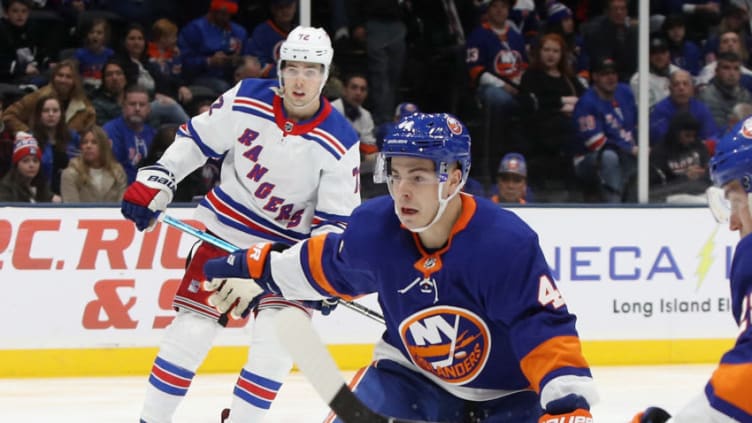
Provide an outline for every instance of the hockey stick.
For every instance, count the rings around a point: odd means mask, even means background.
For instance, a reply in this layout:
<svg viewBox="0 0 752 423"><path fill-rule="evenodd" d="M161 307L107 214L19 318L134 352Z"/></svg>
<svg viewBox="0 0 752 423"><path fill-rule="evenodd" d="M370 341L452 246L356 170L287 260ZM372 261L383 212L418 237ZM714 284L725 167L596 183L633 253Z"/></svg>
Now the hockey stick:
<svg viewBox="0 0 752 423"><path fill-rule="evenodd" d="M299 310L292 308L287 308L279 311L275 317L275 323L278 338L291 355L294 361L312 385L321 398L325 401L334 413L345 423L428 423L414 420L400 419L381 415L375 412L362 403L348 387L337 366L306 315Z"/></svg>
<svg viewBox="0 0 752 423"><path fill-rule="evenodd" d="M231 243L216 237L204 231L202 231L182 221L164 213L160 213L159 219L168 225L188 234L192 235L202 241L204 241L230 253L237 251L239 248ZM338 299L339 304L351 309L382 324L386 324L383 315L367 307L355 302Z"/></svg>

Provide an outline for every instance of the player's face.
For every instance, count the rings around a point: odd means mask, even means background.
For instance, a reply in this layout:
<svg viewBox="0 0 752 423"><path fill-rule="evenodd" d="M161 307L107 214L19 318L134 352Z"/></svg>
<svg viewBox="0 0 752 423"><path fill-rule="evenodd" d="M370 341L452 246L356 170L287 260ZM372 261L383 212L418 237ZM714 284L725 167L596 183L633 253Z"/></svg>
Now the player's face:
<svg viewBox="0 0 752 423"><path fill-rule="evenodd" d="M40 169L40 161L36 155L27 155L20 160L17 165L20 174L25 177L31 179L35 177L38 173Z"/></svg>
<svg viewBox="0 0 752 423"><path fill-rule="evenodd" d="M439 206L438 199L438 190L439 180L436 174L434 163L428 159L408 157L392 157L390 171L387 180L390 185L390 190L395 202L395 209L399 219L408 229L415 229L429 225L436 215ZM447 183L443 186L442 198L447 198L450 192L454 190L460 178L458 169L454 169Z"/></svg>
<svg viewBox="0 0 752 423"><path fill-rule="evenodd" d="M295 108L299 108L311 104L315 105L314 110L318 108L318 104L313 101L319 97L319 91L323 77L323 70L321 64L294 61L286 62L282 72L282 76L284 87L284 101Z"/></svg>
<svg viewBox="0 0 752 423"><path fill-rule="evenodd" d="M741 184L737 179L723 186L725 196L728 201L730 206L729 227L730 231L738 231L741 238L752 232L752 212L750 211L749 196Z"/></svg>

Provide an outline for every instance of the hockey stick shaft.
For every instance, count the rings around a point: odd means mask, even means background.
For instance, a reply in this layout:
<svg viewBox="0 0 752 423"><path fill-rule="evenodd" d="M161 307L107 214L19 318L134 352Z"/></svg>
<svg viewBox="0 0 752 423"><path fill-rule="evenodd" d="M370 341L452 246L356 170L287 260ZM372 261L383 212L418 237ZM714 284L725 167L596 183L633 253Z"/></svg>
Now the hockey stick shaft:
<svg viewBox="0 0 752 423"><path fill-rule="evenodd" d="M337 366L306 315L297 309L287 308L279 311L275 317L275 323L278 338L291 355L294 361L312 385L321 398L326 402L339 419L345 423L427 423L411 420L407 420L384 416L375 412L362 403L348 387Z"/></svg>
<svg viewBox="0 0 752 423"><path fill-rule="evenodd" d="M159 219L166 224L191 235L199 239L215 246L229 253L236 252L239 248L233 244L198 229L178 219L161 212ZM353 302L340 299L337 301L344 306L382 324L386 324L383 315L363 305Z"/></svg>

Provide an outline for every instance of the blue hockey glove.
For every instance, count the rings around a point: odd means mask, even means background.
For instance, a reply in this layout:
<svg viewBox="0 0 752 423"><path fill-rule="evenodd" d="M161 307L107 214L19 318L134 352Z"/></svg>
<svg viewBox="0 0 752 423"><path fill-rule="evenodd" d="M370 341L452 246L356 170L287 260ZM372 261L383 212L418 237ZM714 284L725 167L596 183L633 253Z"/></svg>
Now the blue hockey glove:
<svg viewBox="0 0 752 423"><path fill-rule="evenodd" d="M206 280L202 285L203 289L214 293L207 299L209 303L222 313L230 312L231 316L238 319L246 315L254 302L260 295L268 292L279 293L279 289L271 278L267 263L268 254L273 250L279 251L278 244L257 244L247 250L239 250L224 257L208 260L203 267Z"/></svg>
<svg viewBox="0 0 752 423"><path fill-rule="evenodd" d="M135 223L139 231L151 230L156 222L157 215L166 209L167 205L172 201L177 186L173 173L163 166L158 164L139 169L135 181L128 187L124 193L121 209L123 216Z"/></svg>
<svg viewBox="0 0 752 423"><path fill-rule="evenodd" d="M569 394L559 399L551 401L546 405L545 414L539 418L539 423L558 423L563 422L592 423L593 419L589 409L589 405L587 401L584 397L574 394Z"/></svg>

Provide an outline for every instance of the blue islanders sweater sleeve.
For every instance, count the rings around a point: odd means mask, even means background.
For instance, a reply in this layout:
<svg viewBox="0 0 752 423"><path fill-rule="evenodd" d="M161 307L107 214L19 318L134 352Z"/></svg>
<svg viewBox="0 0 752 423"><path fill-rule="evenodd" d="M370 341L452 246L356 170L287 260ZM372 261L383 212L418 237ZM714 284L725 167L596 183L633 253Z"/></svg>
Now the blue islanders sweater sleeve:
<svg viewBox="0 0 752 423"><path fill-rule="evenodd" d="M373 225L367 225L368 219L363 219L362 215L368 215L368 203L364 203L354 211L346 228L342 233L326 233L314 236L293 246L281 253L272 253L271 268L272 277L284 296L290 299L314 300L332 297L338 297L349 301L357 297L377 291L374 264L366 259L371 255L363 254L363 250L368 248L368 241Z"/></svg>
<svg viewBox="0 0 752 423"><path fill-rule="evenodd" d="M597 399L588 364L582 354L580 340L575 326L576 317L570 313L554 281L539 245L537 235L519 220L516 228L509 235L515 248L503 248L504 260L511 264L505 278L487 285L488 312L493 320L509 327L510 341L520 362L521 370L530 383L530 387L540 395L542 407L550 401L563 397L562 392L575 394L584 397L592 405Z"/></svg>
<svg viewBox="0 0 752 423"><path fill-rule="evenodd" d="M752 253L752 237L747 236L740 241L735 252L730 275L731 289L732 309L740 330L739 335L733 348L724 354L718 367L713 374L705 389L705 394L712 408L739 421L746 422L752 422L752 396L749 391L748 385L752 377L752 328L750 324L752 303L752 262L749 258Z"/></svg>

